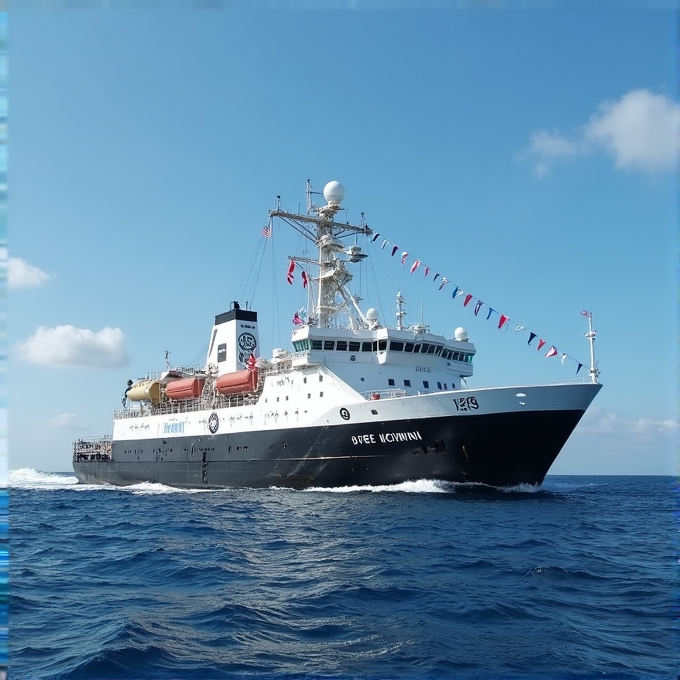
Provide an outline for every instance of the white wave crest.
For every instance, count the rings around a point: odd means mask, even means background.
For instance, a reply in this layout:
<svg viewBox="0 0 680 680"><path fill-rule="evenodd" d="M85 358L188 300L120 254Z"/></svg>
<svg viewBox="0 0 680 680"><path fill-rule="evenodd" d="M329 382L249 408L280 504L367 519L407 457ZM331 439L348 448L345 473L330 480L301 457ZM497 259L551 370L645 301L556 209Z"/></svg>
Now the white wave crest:
<svg viewBox="0 0 680 680"><path fill-rule="evenodd" d="M29 468L23 468L9 471L8 481L10 488L39 489L45 489L50 490L62 488L73 488L78 482L77 478L73 475L66 473L54 473L42 472Z"/></svg>
<svg viewBox="0 0 680 680"><path fill-rule="evenodd" d="M415 480L392 485L362 486L350 486L329 488L321 487L312 487L304 491L312 492L343 493L368 492L378 493L383 492L424 493L450 493L456 489L449 483L435 480Z"/></svg>

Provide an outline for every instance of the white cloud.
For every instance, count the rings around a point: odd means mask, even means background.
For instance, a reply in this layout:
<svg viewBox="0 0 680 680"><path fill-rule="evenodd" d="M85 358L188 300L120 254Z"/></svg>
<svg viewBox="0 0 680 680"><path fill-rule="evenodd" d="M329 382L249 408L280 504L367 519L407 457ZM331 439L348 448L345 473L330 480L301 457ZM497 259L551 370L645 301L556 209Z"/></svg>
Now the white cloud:
<svg viewBox="0 0 680 680"><path fill-rule="evenodd" d="M608 101L599 105L597 113L570 137L555 131L538 130L531 133L529 146L519 155L523 159L533 159L535 173L540 179L547 174L555 161L588 153L597 150L603 150L614 158L615 168L637 170L650 173L671 170L676 166L680 144L680 105L664 95L655 94L645 90L633 90L616 101Z"/></svg>
<svg viewBox="0 0 680 680"><path fill-rule="evenodd" d="M677 442L680 427L677 421L672 419L656 418L652 416L630 417L593 405L588 409L551 469L552 474L653 474L672 475L677 474Z"/></svg>
<svg viewBox="0 0 680 680"><path fill-rule="evenodd" d="M34 334L18 346L20 356L29 362L42 365L93 368L115 368L127 365L129 361L124 345L124 335L120 329L107 327L96 333L90 330L76 328L70 325L63 325L53 328L39 327Z"/></svg>
<svg viewBox="0 0 680 680"><path fill-rule="evenodd" d="M607 411L600 407L591 407L586 413L579 427L585 432L598 433L615 432L620 435L627 436L663 434L672 434L678 431L678 423L670 419L657 420L649 417L633 418L624 417L615 412Z"/></svg>
<svg viewBox="0 0 680 680"><path fill-rule="evenodd" d="M598 114L592 117L585 130L585 137L588 142L601 146L615 157L616 168L628 168L651 172L663 171L673 169L676 163L678 154L678 137L680 133L680 106L665 96L653 94L645 90L637 90L628 93L617 102L606 102L600 105Z"/></svg>
<svg viewBox="0 0 680 680"><path fill-rule="evenodd" d="M84 423L74 414L64 413L48 420L48 425L51 427L63 429L87 429L88 425Z"/></svg>
<svg viewBox="0 0 680 680"><path fill-rule="evenodd" d="M36 267L19 258L10 257L8 264L8 280L9 288L13 289L40 286L50 278L48 274Z"/></svg>

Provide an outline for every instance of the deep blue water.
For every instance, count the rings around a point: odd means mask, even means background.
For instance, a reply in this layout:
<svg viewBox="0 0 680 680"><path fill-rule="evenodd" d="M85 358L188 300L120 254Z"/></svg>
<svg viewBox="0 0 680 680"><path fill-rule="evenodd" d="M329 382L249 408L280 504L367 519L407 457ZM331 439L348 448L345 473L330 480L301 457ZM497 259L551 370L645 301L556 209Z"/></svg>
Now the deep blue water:
<svg viewBox="0 0 680 680"><path fill-rule="evenodd" d="M23 470L11 473L10 672L11 679L78 678L612 678L675 678L679 635L673 630L677 557L674 480L669 477L548 477L542 488L487 492L426 482L360 490L318 491L262 490L180 491L149 483L125 489L76 485L74 477Z"/></svg>

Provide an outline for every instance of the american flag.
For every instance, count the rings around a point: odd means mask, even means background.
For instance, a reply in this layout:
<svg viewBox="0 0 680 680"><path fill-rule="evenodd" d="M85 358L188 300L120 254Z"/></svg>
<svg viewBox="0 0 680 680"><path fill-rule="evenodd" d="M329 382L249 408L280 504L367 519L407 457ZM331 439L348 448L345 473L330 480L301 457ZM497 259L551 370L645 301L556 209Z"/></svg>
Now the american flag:
<svg viewBox="0 0 680 680"><path fill-rule="evenodd" d="M266 238L267 238L271 237L272 233L271 227L272 226L268 225L262 229L262 235Z"/></svg>

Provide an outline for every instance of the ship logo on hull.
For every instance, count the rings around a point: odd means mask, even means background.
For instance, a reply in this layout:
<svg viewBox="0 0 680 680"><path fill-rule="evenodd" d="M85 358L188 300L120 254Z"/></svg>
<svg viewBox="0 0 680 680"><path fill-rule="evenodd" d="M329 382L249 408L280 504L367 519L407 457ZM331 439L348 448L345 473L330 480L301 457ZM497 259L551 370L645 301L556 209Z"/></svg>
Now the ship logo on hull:
<svg viewBox="0 0 680 680"><path fill-rule="evenodd" d="M343 420L349 420L350 418L350 414L347 408L341 408L340 411L340 415Z"/></svg>
<svg viewBox="0 0 680 680"><path fill-rule="evenodd" d="M219 418L216 413L212 413L208 420L208 427L211 433L214 434L218 431L219 427Z"/></svg>

